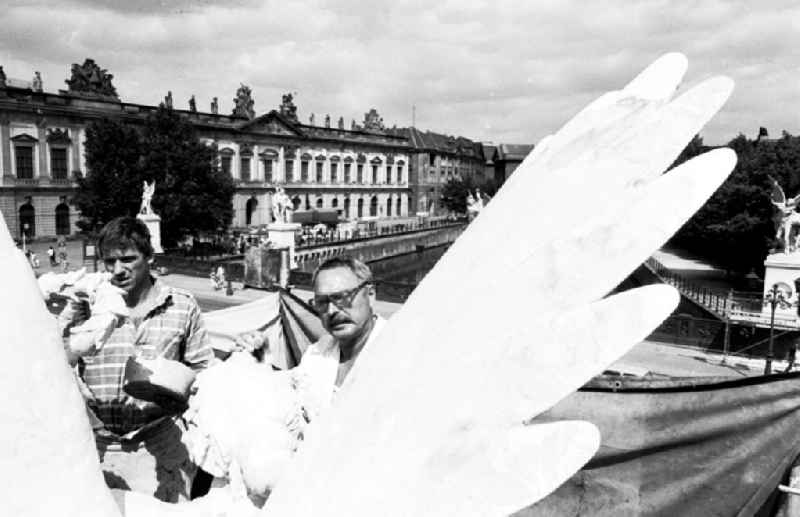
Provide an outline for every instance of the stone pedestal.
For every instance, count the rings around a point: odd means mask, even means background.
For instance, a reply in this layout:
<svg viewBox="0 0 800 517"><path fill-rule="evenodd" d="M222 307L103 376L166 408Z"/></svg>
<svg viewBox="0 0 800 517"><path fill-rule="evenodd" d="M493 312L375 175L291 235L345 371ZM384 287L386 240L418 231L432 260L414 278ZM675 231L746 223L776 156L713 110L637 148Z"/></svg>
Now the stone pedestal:
<svg viewBox="0 0 800 517"><path fill-rule="evenodd" d="M163 253L163 249L161 245L160 228L160 224L161 218L155 214L138 214L137 218L143 221L148 228L151 238L151 244L155 253L159 254Z"/></svg>
<svg viewBox="0 0 800 517"><path fill-rule="evenodd" d="M289 248L289 262L291 269L296 269L295 254L295 235L301 229L301 224L297 223L272 223L267 225L268 236L270 241L271 247L276 248Z"/></svg>
<svg viewBox="0 0 800 517"><path fill-rule="evenodd" d="M244 282L246 285L264 289L271 289L278 285L285 288L287 284L282 282L282 273L284 267L288 268L288 257L283 265L283 256L288 254L288 249L284 248L280 249L269 248L261 246L252 246L246 250L244 260Z"/></svg>
<svg viewBox="0 0 800 517"><path fill-rule="evenodd" d="M775 318L783 320L797 320L798 300L797 286L796 281L800 282L800 251L788 254L778 253L769 255L765 261L765 274L763 290L764 299L767 300L767 295L775 284L779 285L780 289L785 293L786 299L792 306L785 308L776 305ZM769 318L771 314L771 304L765 303L762 310L762 316Z"/></svg>

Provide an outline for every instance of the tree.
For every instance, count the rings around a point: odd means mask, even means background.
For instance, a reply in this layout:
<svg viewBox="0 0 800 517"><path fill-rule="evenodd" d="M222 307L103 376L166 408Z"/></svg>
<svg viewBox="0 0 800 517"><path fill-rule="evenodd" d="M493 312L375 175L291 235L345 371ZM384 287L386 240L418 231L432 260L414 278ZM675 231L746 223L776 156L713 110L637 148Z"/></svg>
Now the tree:
<svg viewBox="0 0 800 517"><path fill-rule="evenodd" d="M213 232L228 227L233 217L232 198L235 187L232 179L216 165L217 150L200 142L193 125L170 109L162 107L146 119L143 127L138 128L110 120L104 120L90 125L87 129L86 155L89 172L85 178L80 178L76 202L83 215L82 229L94 230L116 216L136 214L140 206L143 181L156 181L156 190L152 202L153 209L161 218L161 241L167 246L172 246L187 235L195 235L200 232Z"/></svg>
<svg viewBox="0 0 800 517"><path fill-rule="evenodd" d="M118 216L135 214L139 204L139 198L131 193L141 191L141 174L139 164L141 152L141 137L135 128L108 119L104 119L87 125L85 150L88 172L86 176L77 176L78 188L74 200L82 215L82 220L77 223L82 230L88 232L95 231L106 222Z"/></svg>
<svg viewBox="0 0 800 517"><path fill-rule="evenodd" d="M760 270L767 255L775 244L775 211L770 201L771 184L768 177L772 176L782 185L787 195L794 196L800 189L800 138L784 133L781 139L773 140L750 140L741 134L729 142L728 146L736 152L738 160L734 171L709 200L678 232L671 241L730 270L745 272L755 269ZM695 145L693 150L686 151L681 156L687 160L693 152L701 151Z"/></svg>
<svg viewBox="0 0 800 517"><path fill-rule="evenodd" d="M473 176L465 176L463 177L456 177L449 179L442 189L442 201L445 207L452 212L463 214L467 212L467 198L468 194L475 196L476 190L480 190L482 194L493 196L497 190L497 186L493 179L478 183Z"/></svg>
<svg viewBox="0 0 800 517"><path fill-rule="evenodd" d="M217 148L200 142L193 125L170 109L161 107L146 120L142 142L141 168L144 181L156 181L156 189L152 204L154 210L162 219L162 239L169 247L188 235L196 235L200 232L214 232L229 227L233 217L232 199L235 189L234 180L217 166Z"/></svg>

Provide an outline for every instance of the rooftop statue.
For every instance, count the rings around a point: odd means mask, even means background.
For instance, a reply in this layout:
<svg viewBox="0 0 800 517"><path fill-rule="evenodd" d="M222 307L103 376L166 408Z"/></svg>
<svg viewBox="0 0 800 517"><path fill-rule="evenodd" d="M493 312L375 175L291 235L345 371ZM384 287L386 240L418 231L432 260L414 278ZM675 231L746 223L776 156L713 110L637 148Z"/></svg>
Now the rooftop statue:
<svg viewBox="0 0 800 517"><path fill-rule="evenodd" d="M252 120L255 117L254 102L251 89L247 85L241 84L236 93L236 98L233 99L234 107L232 114L235 116L242 116Z"/></svg>
<svg viewBox="0 0 800 517"><path fill-rule="evenodd" d="M4 71L2 66L0 66L0 87L5 87L6 85L7 77Z"/></svg>
<svg viewBox="0 0 800 517"><path fill-rule="evenodd" d="M196 112L197 110L196 104L196 100L194 95L193 94L190 98L188 103L190 112Z"/></svg>
<svg viewBox="0 0 800 517"><path fill-rule="evenodd" d="M95 63L93 59L87 58L83 65L73 64L71 70L71 78L65 81L70 92L85 94L92 96L111 97L118 100L117 92L112 83L113 75L108 73L106 69L102 69Z"/></svg>
<svg viewBox="0 0 800 517"><path fill-rule="evenodd" d="M339 120L338 118L338 129L344 129L344 121L343 117L340 116Z"/></svg>
<svg viewBox="0 0 800 517"><path fill-rule="evenodd" d="M210 105L210 110L212 114L218 114L219 112L218 99L217 97L213 97L213 98Z"/></svg>
<svg viewBox="0 0 800 517"><path fill-rule="evenodd" d="M376 109L372 108L369 112L365 113L363 126L365 130L372 131L382 131L385 129L382 117L380 117Z"/></svg>
<svg viewBox="0 0 800 517"><path fill-rule="evenodd" d="M296 122L298 121L297 114L297 108L293 101L293 96L290 92L282 96L282 101L279 110L280 114L285 117L291 120Z"/></svg>
<svg viewBox="0 0 800 517"><path fill-rule="evenodd" d="M168 92L164 99L163 105L168 109L172 109L173 107L173 98L172 93L173 92L169 91Z"/></svg>
<svg viewBox="0 0 800 517"><path fill-rule="evenodd" d="M776 234L775 238L781 243L782 251L787 254L797 251L800 246L800 232L793 232L796 228L800 229L800 214L796 209L800 200L800 194L791 198L787 198L783 190L778 182L774 178L770 177L772 184L771 201L778 211L778 216Z"/></svg>
<svg viewBox="0 0 800 517"><path fill-rule="evenodd" d="M35 92L42 92L43 90L43 84L40 72L36 71L33 78L32 83L32 90Z"/></svg>

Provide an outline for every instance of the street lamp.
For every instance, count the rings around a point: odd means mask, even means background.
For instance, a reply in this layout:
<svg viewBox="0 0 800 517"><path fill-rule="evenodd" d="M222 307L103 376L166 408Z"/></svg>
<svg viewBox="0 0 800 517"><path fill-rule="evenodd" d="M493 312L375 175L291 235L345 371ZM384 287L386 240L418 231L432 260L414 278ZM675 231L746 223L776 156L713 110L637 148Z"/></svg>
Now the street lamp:
<svg viewBox="0 0 800 517"><path fill-rule="evenodd" d="M791 288L783 283L779 282L774 284L765 296L765 304L769 304L771 309L770 328L768 351L765 366L764 375L771 374L772 367L772 363L774 356L774 321L776 308L780 306L783 310L792 306L788 299L791 295Z"/></svg>

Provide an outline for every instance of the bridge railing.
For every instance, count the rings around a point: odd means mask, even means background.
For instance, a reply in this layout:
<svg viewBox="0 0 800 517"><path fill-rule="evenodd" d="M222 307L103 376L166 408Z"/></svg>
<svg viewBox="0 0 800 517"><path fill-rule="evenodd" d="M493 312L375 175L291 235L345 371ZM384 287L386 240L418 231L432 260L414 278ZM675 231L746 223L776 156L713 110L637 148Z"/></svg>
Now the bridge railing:
<svg viewBox="0 0 800 517"><path fill-rule="evenodd" d="M713 289L700 285L669 269L651 256L644 264L664 282L674 286L685 296L694 301L721 319L728 319L735 323L763 326L770 326L772 317L762 293L719 289ZM795 329L800 328L800 319L795 315L788 316L780 313L776 313L772 322L776 329Z"/></svg>
<svg viewBox="0 0 800 517"><path fill-rule="evenodd" d="M451 220L443 219L423 222L393 224L387 223L374 228L347 230L339 230L322 234L313 232L301 233L296 236L296 250L303 250L321 246L343 244L354 241L426 230L462 225L467 221L463 219L455 219Z"/></svg>

